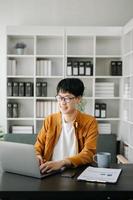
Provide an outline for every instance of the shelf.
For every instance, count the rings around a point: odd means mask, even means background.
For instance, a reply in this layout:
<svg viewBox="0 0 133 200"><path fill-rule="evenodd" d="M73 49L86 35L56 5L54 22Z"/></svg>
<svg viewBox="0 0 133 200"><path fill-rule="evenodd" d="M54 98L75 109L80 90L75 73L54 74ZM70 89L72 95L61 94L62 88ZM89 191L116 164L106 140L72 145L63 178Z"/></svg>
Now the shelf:
<svg viewBox="0 0 133 200"><path fill-rule="evenodd" d="M34 58L36 56L32 55L22 55L12 54L8 54L7 57L10 58L23 58L21 59L28 58Z"/></svg>
<svg viewBox="0 0 133 200"><path fill-rule="evenodd" d="M103 99L116 100L120 100L122 98L120 97L104 97L106 96L100 97L96 97L96 96L93 98L98 99Z"/></svg>
<svg viewBox="0 0 133 200"><path fill-rule="evenodd" d="M40 78L53 79L58 79L56 78L62 79L64 77L62 76L42 76L40 75L35 77L39 79Z"/></svg>
<svg viewBox="0 0 133 200"><path fill-rule="evenodd" d="M65 56L63 55L50 55L46 54L48 55L42 55L44 54L40 55L39 54L35 56L38 58L63 58Z"/></svg>
<svg viewBox="0 0 133 200"><path fill-rule="evenodd" d="M119 118L95 118L99 121L119 121L121 119Z"/></svg>
<svg viewBox="0 0 133 200"><path fill-rule="evenodd" d="M19 75L10 75L6 77L8 78L17 79L15 78L20 79L33 79L34 77L35 76L31 76Z"/></svg>
<svg viewBox="0 0 133 200"><path fill-rule="evenodd" d="M51 28L42 27L40 30L28 29L28 31L16 27L13 32L12 28L12 36L7 30L7 53L6 57L7 61L7 77L6 75L7 82L18 82L18 85L21 85L20 82L31 82L33 85L33 96L28 97L26 96L7 96L6 98L7 104L19 103L19 118L7 118L7 128L6 132L10 131L12 126L16 124L19 125L32 125L36 134L40 129L43 121L47 115L57 111L57 102L55 98L56 92L56 87L59 81L64 78L78 78L83 81L85 88L82 104L79 105L79 109L87 114L94 115L95 113L95 103L107 103L107 118L97 118L98 122L104 121L110 123L112 132L117 134L119 130L120 115L119 110L119 105L122 98L121 95L121 81L123 76L111 76L110 65L111 61L122 61L121 40L122 33L119 27L114 29L112 28L103 29L103 35L99 28L94 29L79 27L78 28L72 27L59 28L55 27ZM97 82L114 83L114 87L112 89L115 95L99 97L95 96L95 88ZM84 73L77 73L80 75L67 75L68 70L67 65L69 60L84 62ZM23 55L18 55L14 47L17 42L25 42L26 47ZM43 82L47 85L45 93L41 96L37 89L39 83L41 89ZM89 65L88 69L91 72L86 75L87 67L86 69L87 64Z"/></svg>
<svg viewBox="0 0 133 200"><path fill-rule="evenodd" d="M15 96L17 97L13 96L9 96L6 98L10 100L13 99L18 100L16 99L21 100L34 100L34 97L30 97L22 96L24 97Z"/></svg>
<svg viewBox="0 0 133 200"><path fill-rule="evenodd" d="M105 76L95 76L95 78L103 79L107 78L108 79L121 79L123 77L121 76L107 76L103 75Z"/></svg>
<svg viewBox="0 0 133 200"><path fill-rule="evenodd" d="M8 121L21 121L30 120L28 121L33 120L35 119L33 118L31 118L26 117L22 118L7 118Z"/></svg>
<svg viewBox="0 0 133 200"><path fill-rule="evenodd" d="M115 55L96 55L96 58L121 58L123 56L121 55L117 55L113 54Z"/></svg>
<svg viewBox="0 0 133 200"><path fill-rule="evenodd" d="M77 57L82 58L93 58L93 55L79 55L81 54L77 55L79 54L75 55L73 54L69 55L68 53L67 57L72 58L79 58Z"/></svg>

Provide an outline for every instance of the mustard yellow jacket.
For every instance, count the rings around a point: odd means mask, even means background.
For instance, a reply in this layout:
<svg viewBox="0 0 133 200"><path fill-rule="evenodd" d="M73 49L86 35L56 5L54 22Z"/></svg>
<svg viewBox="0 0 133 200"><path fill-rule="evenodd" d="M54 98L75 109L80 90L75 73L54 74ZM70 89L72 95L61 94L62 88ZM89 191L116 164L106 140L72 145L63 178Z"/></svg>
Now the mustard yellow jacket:
<svg viewBox="0 0 133 200"><path fill-rule="evenodd" d="M78 154L74 156L68 158L75 167L81 165L89 163L91 163L93 159L93 156L96 152L96 141L98 133L97 122L95 118L93 116L82 113L79 110L78 113L75 122L74 120L75 133L77 138L78 144ZM44 120L43 125L37 136L37 139L35 144L35 148L36 154L37 154L41 155L44 159L49 160L51 159L53 153L54 147L57 142L61 132L62 126L62 116L60 112L59 112L49 116Z"/></svg>

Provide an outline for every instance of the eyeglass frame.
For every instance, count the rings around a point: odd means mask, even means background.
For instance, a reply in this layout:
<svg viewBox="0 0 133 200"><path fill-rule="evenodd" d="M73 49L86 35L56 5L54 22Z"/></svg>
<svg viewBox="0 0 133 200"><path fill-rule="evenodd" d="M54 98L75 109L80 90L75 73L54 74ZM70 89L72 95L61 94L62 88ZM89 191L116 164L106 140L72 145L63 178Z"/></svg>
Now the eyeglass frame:
<svg viewBox="0 0 133 200"><path fill-rule="evenodd" d="M55 97L58 102L61 102L62 100L66 103L70 103L72 99L77 98L75 96L71 97L63 97L59 95L56 95ZM60 99L57 98L60 97Z"/></svg>

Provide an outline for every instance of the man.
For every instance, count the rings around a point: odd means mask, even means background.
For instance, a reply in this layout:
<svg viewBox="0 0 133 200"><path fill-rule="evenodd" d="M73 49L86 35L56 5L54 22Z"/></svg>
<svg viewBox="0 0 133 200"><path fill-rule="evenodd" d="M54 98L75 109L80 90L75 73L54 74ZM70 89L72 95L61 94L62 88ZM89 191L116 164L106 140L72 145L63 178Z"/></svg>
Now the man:
<svg viewBox="0 0 133 200"><path fill-rule="evenodd" d="M56 97L60 111L60 112L52 114L45 119L42 127L38 134L36 143L35 144L35 149L40 165L40 169L41 173L50 172L54 170L58 170L64 167L75 167L89 163L93 162L93 156L96 152L96 142L98 131L96 119L92 116L81 112L76 109L77 106L80 102L83 95L84 90L84 86L83 82L79 79L75 78L67 78L60 81L57 86L57 93Z"/></svg>

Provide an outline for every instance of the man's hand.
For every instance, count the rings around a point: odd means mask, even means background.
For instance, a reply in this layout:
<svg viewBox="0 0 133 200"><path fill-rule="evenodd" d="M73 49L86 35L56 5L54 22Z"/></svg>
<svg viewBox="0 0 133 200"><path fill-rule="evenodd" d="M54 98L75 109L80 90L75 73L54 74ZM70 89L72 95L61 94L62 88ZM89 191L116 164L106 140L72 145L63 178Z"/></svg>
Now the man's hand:
<svg viewBox="0 0 133 200"><path fill-rule="evenodd" d="M45 163L46 160L43 159L41 155L37 155L37 159L39 163L39 167L40 166L44 163Z"/></svg>
<svg viewBox="0 0 133 200"><path fill-rule="evenodd" d="M45 173L49 173L49 172L58 170L62 168L63 167L72 165L71 164L71 162L67 159L63 160L57 161L49 161L43 162L40 166L40 170L42 174Z"/></svg>

